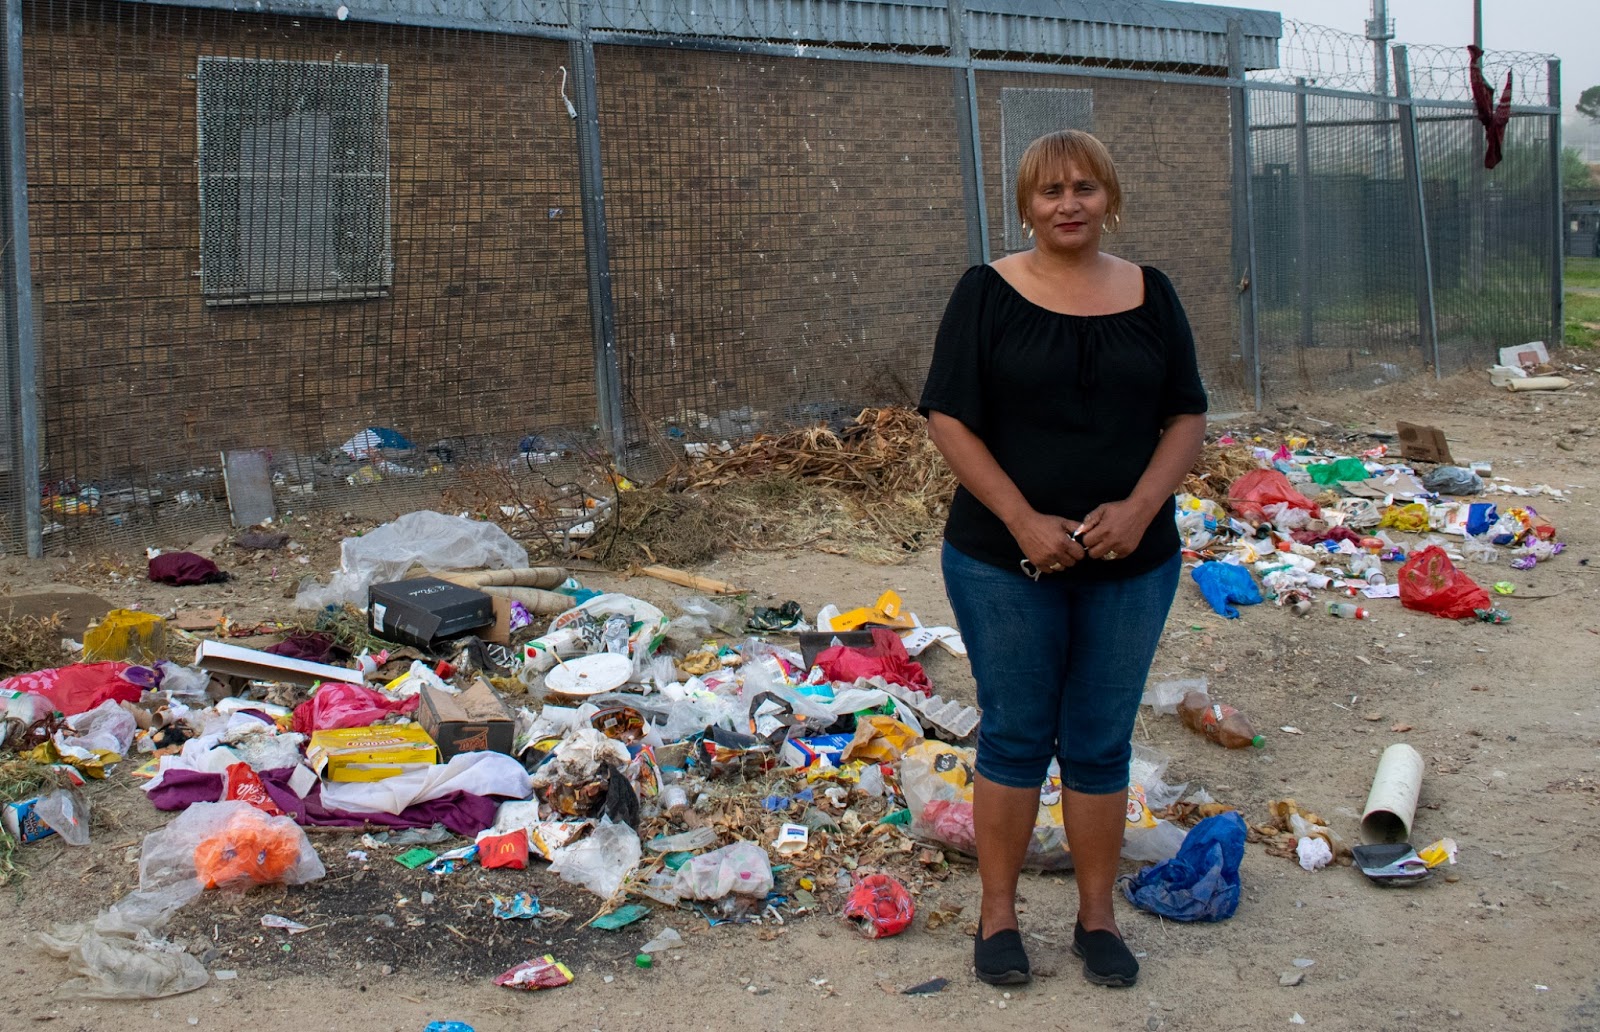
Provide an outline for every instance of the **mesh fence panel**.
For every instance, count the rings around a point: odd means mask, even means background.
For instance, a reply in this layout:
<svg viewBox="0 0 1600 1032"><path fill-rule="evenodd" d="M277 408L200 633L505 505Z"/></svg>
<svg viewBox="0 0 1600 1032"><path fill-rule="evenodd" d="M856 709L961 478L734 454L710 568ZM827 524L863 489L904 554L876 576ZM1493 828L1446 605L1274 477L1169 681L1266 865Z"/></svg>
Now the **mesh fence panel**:
<svg viewBox="0 0 1600 1032"><path fill-rule="evenodd" d="M565 45L505 35L120 3L53 1L26 5L30 219L41 344L46 542L64 544L116 528L161 529L169 542L229 519L219 453L232 449L267 449L279 508L330 505L391 511L439 490L457 468L514 459L527 434L588 433L595 409L574 135L559 92Z"/></svg>
<svg viewBox="0 0 1600 1032"><path fill-rule="evenodd" d="M1551 281L1559 276L1550 242L1555 219L1548 116L1514 116L1507 125L1502 162L1492 172L1483 168L1485 142L1482 127L1469 112L1418 105L1419 152L1428 202L1428 231L1433 261L1441 372L1493 365L1499 347L1548 338L1551 329Z"/></svg>
<svg viewBox="0 0 1600 1032"><path fill-rule="evenodd" d="M866 404L915 402L943 303L966 262L966 236L953 81L947 69L611 45L597 52L607 211L624 401L631 436L660 436L685 445L739 440L761 430L853 418Z"/></svg>
<svg viewBox="0 0 1600 1032"><path fill-rule="evenodd" d="M1251 93L1252 182L1257 256L1256 283L1263 379L1269 391L1364 386L1424 373L1431 362L1416 300L1421 258L1412 219L1410 183L1403 173L1399 121L1391 103L1254 89Z"/></svg>

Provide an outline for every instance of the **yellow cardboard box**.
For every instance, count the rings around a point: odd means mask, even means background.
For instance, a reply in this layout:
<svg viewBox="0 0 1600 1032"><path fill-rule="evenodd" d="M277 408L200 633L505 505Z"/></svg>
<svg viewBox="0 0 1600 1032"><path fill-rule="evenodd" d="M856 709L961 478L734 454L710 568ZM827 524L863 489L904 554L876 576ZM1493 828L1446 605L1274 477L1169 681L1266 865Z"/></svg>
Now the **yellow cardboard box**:
<svg viewBox="0 0 1600 1032"><path fill-rule="evenodd" d="M437 763L439 755L434 739L419 724L378 725L313 732L307 752L307 759L319 775L336 782L363 782L378 781Z"/></svg>

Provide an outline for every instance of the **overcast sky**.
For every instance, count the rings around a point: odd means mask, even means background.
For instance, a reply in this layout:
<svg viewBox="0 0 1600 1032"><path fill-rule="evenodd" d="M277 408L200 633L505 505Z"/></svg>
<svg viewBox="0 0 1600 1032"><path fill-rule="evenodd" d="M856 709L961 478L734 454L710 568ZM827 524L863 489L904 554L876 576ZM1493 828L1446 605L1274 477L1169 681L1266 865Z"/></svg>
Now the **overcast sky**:
<svg viewBox="0 0 1600 1032"><path fill-rule="evenodd" d="M1600 84L1600 0L1483 0L1485 48L1552 53L1561 58L1563 107L1570 113L1583 88ZM1389 0L1389 15L1395 22L1398 42L1470 44L1472 29L1472 0ZM1371 0L1280 0L1275 4L1260 0L1216 0L1224 5L1275 10L1289 18L1362 34L1371 12Z"/></svg>

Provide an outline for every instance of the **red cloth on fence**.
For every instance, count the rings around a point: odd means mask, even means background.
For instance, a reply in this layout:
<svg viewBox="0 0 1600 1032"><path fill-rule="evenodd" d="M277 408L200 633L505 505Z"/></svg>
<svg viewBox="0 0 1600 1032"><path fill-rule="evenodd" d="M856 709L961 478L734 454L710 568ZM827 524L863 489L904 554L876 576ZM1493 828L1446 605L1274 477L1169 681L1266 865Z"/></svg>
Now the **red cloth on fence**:
<svg viewBox="0 0 1600 1032"><path fill-rule="evenodd" d="M1494 169L1503 158L1503 141L1510 114L1512 94L1512 73L1508 70L1505 85L1497 106L1494 102L1493 88L1484 78L1482 72L1483 51L1475 45L1469 45L1471 90L1478 118L1485 128L1487 147L1484 163L1485 169Z"/></svg>

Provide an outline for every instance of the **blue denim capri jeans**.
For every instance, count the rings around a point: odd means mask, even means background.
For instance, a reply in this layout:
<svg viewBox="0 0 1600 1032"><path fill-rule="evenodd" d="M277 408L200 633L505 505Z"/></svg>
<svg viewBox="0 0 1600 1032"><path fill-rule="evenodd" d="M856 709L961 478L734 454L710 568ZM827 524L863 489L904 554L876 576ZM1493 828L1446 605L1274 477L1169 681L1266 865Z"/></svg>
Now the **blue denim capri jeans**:
<svg viewBox="0 0 1600 1032"><path fill-rule="evenodd" d="M1100 795L1127 790L1132 732L1143 690L1177 586L1181 565L1178 554L1152 572L1111 581L1080 581L1042 576L1036 583L1019 569L1009 570L973 559L946 544L941 555L946 588L975 676L980 711L976 771L994 783L1015 788L1038 788L1053 757L1059 759L1064 787L1080 793Z"/></svg>

